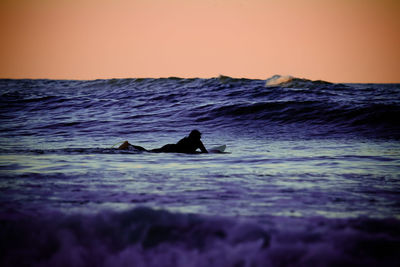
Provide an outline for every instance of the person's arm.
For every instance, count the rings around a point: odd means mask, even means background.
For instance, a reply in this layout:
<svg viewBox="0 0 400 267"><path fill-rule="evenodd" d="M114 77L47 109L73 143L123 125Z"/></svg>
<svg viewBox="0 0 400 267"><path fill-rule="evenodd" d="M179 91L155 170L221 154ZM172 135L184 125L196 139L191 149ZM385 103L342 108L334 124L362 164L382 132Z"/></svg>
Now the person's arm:
<svg viewBox="0 0 400 267"><path fill-rule="evenodd" d="M199 147L202 153L208 153L207 149L205 147L201 141L199 141Z"/></svg>

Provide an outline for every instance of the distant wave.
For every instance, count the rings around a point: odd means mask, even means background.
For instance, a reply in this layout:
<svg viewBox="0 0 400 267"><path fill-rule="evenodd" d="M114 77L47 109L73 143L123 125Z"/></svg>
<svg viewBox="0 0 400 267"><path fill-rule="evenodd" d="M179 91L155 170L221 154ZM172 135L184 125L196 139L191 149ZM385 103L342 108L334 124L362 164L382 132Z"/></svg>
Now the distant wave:
<svg viewBox="0 0 400 267"><path fill-rule="evenodd" d="M243 127L260 130L270 129L268 122L274 122L276 128L299 122L305 130L311 127L313 134L328 128L330 132L351 133L359 132L382 136L400 138L400 127L396 119L400 117L400 91L398 85L372 85L340 84L276 75L266 80L258 80L221 76L209 79L194 78L190 79L173 77L156 79L118 79L82 81L32 80L0 80L0 132L32 136L40 134L58 135L76 132L82 135L101 134L118 135L135 132L140 133L159 131L174 131L194 124L207 128L230 128ZM262 127L268 123L267 129ZM319 130L314 126L320 126Z"/></svg>
<svg viewBox="0 0 400 267"><path fill-rule="evenodd" d="M384 104L356 105L337 105L337 103L328 103L316 101L274 101L270 102L262 102L251 104L237 104L226 106L217 107L211 111L215 117L236 117L244 119L267 120L286 122L303 122L326 123L333 122L348 123L356 125L363 124L390 124L395 125L396 118L400 117L400 108L395 105Z"/></svg>
<svg viewBox="0 0 400 267"><path fill-rule="evenodd" d="M326 81L318 80L313 81L313 80L306 79L302 78L298 78L288 75L284 76L280 75L275 75L267 79L265 85L268 87L278 86L291 87L298 87L302 88L303 87L307 88L319 86L324 85L329 85L331 86L335 84ZM344 86L343 84L339 84L340 86Z"/></svg>
<svg viewBox="0 0 400 267"><path fill-rule="evenodd" d="M288 76L274 75L266 80L266 86L275 86L282 85L291 81L294 79L292 76L286 75Z"/></svg>
<svg viewBox="0 0 400 267"><path fill-rule="evenodd" d="M393 104L381 104L377 103L361 104L339 104L334 102L314 101L300 101L291 100L287 101L275 101L248 103L247 102L227 105L203 107L202 110L197 109L195 114L197 122L210 122L210 124L223 125L227 127L241 125L257 128L260 132L264 127L270 128L272 122L275 125L302 124L311 127L321 127L321 131L327 130L341 132L347 132L362 131L367 135L400 137L400 128L396 119L400 117L400 106Z"/></svg>

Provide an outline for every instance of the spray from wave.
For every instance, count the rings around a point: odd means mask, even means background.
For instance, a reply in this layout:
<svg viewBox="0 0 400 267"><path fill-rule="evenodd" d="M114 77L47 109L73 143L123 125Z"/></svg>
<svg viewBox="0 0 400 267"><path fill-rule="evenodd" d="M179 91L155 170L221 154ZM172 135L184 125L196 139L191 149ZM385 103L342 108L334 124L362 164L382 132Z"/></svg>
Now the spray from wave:
<svg viewBox="0 0 400 267"><path fill-rule="evenodd" d="M280 75L275 75L267 79L265 84L267 87L271 86L275 86L282 85L289 82L295 78L289 75L284 76Z"/></svg>

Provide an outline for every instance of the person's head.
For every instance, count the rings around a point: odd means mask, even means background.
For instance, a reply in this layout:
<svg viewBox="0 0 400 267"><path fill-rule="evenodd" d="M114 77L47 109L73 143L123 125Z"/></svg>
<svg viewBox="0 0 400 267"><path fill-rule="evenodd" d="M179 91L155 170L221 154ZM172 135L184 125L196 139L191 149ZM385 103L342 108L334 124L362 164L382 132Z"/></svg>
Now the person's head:
<svg viewBox="0 0 400 267"><path fill-rule="evenodd" d="M194 139L200 139L201 137L201 133L197 130L192 130L190 134L189 133L189 138Z"/></svg>

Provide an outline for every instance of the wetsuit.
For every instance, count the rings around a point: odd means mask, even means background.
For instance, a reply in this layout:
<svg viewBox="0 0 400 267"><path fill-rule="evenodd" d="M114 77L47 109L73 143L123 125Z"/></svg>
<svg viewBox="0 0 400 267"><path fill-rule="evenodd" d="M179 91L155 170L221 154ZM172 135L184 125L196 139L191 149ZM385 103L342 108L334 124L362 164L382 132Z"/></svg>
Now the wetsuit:
<svg viewBox="0 0 400 267"><path fill-rule="evenodd" d="M186 137L182 139L176 144L168 144L163 146L163 147L157 149L149 150L152 152L165 152L184 153L196 153L196 149L200 149L202 153L208 153L208 152L201 141L202 140L194 140L188 137Z"/></svg>
<svg viewBox="0 0 400 267"><path fill-rule="evenodd" d="M118 148L121 149L128 149L132 148L141 151L155 152L184 153L196 153L196 149L200 149L202 153L208 153L208 152L203 144L200 139L201 138L201 134L197 130L193 130L189 136L182 139L176 144L167 144L160 148L150 150L146 150L145 148L139 146L135 146L130 144L126 141Z"/></svg>

